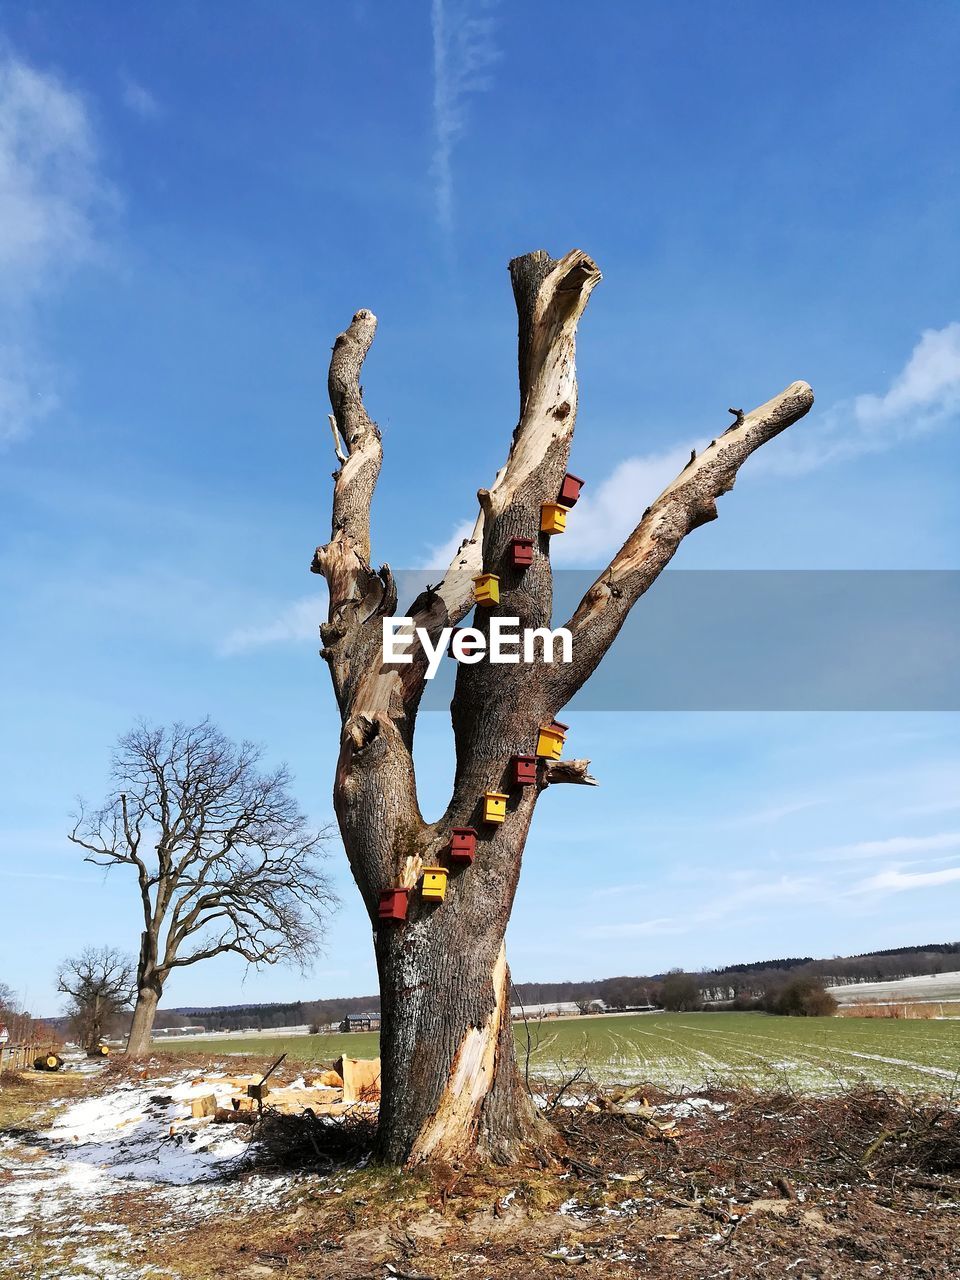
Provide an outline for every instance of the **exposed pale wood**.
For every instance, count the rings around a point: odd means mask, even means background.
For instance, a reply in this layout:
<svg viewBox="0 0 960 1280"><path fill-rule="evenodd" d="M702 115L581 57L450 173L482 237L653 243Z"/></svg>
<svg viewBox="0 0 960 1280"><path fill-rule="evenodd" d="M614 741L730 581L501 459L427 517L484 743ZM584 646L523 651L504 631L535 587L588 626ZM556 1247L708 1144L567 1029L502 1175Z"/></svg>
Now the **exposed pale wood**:
<svg viewBox="0 0 960 1280"><path fill-rule="evenodd" d="M328 418L332 432L334 443L335 456L341 464L346 463L347 459L347 455L343 452L342 443L334 413L329 413Z"/></svg>
<svg viewBox="0 0 960 1280"><path fill-rule="evenodd" d="M551 785L561 783L567 783L594 786L598 785L597 779L588 772L590 763L590 759L574 759L547 762L544 772L543 785Z"/></svg>
<svg viewBox="0 0 960 1280"><path fill-rule="evenodd" d="M437 1108L419 1132L410 1154L409 1162L414 1164L433 1159L457 1160L468 1146L476 1129L478 1112L492 1085L496 1053L503 1019L509 1020L506 953L502 943L492 974L494 1005L484 1023L467 1029L453 1059L448 1077Z"/></svg>

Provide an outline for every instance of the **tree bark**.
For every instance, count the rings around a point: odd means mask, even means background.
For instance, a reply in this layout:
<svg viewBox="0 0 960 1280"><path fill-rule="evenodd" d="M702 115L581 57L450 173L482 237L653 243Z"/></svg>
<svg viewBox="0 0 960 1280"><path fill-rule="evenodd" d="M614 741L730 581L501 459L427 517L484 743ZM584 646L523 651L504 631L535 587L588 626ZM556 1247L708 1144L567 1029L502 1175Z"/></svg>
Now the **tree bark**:
<svg viewBox="0 0 960 1280"><path fill-rule="evenodd" d="M412 752L415 719L425 680L426 659L414 645L412 664L383 663L382 618L396 614L397 592L388 566L371 567L370 507L382 457L380 433L364 408L359 373L376 332L376 317L363 309L334 344L329 380L336 459L331 541L316 550L311 568L325 577L330 592L328 619L320 631L343 723L333 799L349 863L373 925L381 991L382 1097L378 1139L380 1156L391 1163L544 1160L559 1143L518 1081L510 1008L510 980L504 942L534 808L543 789L561 783L595 785L587 760L538 762L536 786L513 787L508 779L512 756L533 754L539 726L550 723L602 657L631 606L668 562L685 534L716 515L715 498L732 486L737 468L754 449L807 411L813 396L799 383L712 443L707 461L692 463L656 502L573 617L574 659L572 666L460 664L452 707L457 766L451 800L441 820L428 825L419 810ZM575 250L558 261L539 250L509 264L519 322L520 415L505 463L489 489L478 490L480 510L473 533L460 547L440 584L425 591L405 612L436 641L442 628L461 621L473 605L473 576L483 571L500 575L500 604L477 609L473 625L487 635L492 617L518 618L520 628L552 626L550 538L540 530L541 504L555 501L567 466L577 410L576 327L601 273L586 254ZM445 856L453 826L480 831L475 862L450 866ZM379 894L396 886L410 890L406 921L379 922ZM431 904L416 890L425 867L449 865L447 897ZM509 795L505 822L485 826L481 800L490 790ZM509 566L511 539L532 538L538 554L523 573Z"/></svg>
<svg viewBox="0 0 960 1280"><path fill-rule="evenodd" d="M153 1027L162 990L159 984L153 985L141 985L139 988L125 1054L131 1057L143 1057L150 1052Z"/></svg>
<svg viewBox="0 0 960 1280"><path fill-rule="evenodd" d="M137 983L137 997L125 1053L131 1057L141 1057L150 1053L153 1028L166 974L157 964L157 937L155 929L148 927L141 933L141 948L138 962Z"/></svg>

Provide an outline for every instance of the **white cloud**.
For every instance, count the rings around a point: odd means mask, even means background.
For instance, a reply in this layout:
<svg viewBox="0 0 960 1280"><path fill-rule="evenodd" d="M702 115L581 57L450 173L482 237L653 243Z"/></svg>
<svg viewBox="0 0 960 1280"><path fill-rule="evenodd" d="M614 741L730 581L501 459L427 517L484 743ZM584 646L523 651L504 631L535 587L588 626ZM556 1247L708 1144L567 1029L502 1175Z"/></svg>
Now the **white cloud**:
<svg viewBox="0 0 960 1280"><path fill-rule="evenodd" d="M99 171L94 133L83 99L52 74L39 71L17 58L8 48L0 47L0 303L4 317L0 326L0 445L22 435L57 403L46 362L33 351L36 308L41 298L61 286L68 272L99 254L96 216L114 197Z"/></svg>
<svg viewBox="0 0 960 1280"><path fill-rule="evenodd" d="M606 922L581 930L582 937L598 939L685 933L707 923L728 918L745 907L761 903L812 902L821 900L831 892L824 882L814 877L783 875L772 881L760 881L719 897L712 898L708 904L698 909L692 908L681 916L656 918L648 921ZM611 896L618 893L625 894L636 889L637 885L622 885L596 892L593 897ZM701 887L709 892L710 885L705 883Z"/></svg>
<svg viewBox="0 0 960 1280"><path fill-rule="evenodd" d="M318 629L320 622L325 616L325 603L320 596L308 596L294 602L272 621L258 626L248 626L235 629L224 638L220 646L221 655L229 656L277 644L300 643L313 639L319 644Z"/></svg>
<svg viewBox="0 0 960 1280"><path fill-rule="evenodd" d="M598 939L624 938L652 936L681 933L689 929L689 924L677 918L667 917L641 921L602 924L583 931L581 936Z"/></svg>
<svg viewBox="0 0 960 1280"><path fill-rule="evenodd" d="M558 568L581 564L593 566L602 560L607 560L633 530L644 508L673 480L689 459L691 445L661 453L631 458L619 463L611 474L591 492L586 489L578 502L569 527L574 537L553 540L551 550L552 561ZM449 537L429 549L421 566L426 569L446 569L462 541L471 535L474 525L472 521L463 521L457 525Z"/></svg>
<svg viewBox="0 0 960 1280"><path fill-rule="evenodd" d="M957 416L960 411L960 322L955 321L938 330L925 330L902 370L894 378L885 394L862 394L850 400L836 404L802 422L757 459L755 470L788 475L812 471L823 465L893 448L903 441L930 433Z"/></svg>
<svg viewBox="0 0 960 1280"><path fill-rule="evenodd" d="M430 547L424 555L420 568L426 570L442 571L446 570L463 541L471 536L473 531L475 521L464 521L458 524L450 536L443 541Z"/></svg>
<svg viewBox="0 0 960 1280"><path fill-rule="evenodd" d="M431 20L432 24L434 87L433 106L435 142L431 168L434 184L437 218L442 231L448 239L452 234L454 220L452 162L453 151L466 126L466 101L469 95L486 89L490 83L489 69L499 55L493 39L493 0L432 0Z"/></svg>
<svg viewBox="0 0 960 1280"><path fill-rule="evenodd" d="M960 322L954 321L940 330L925 330L906 364L884 396L860 395L854 402L858 420L866 424L897 420L918 415L954 413L960 408Z"/></svg>
<svg viewBox="0 0 960 1280"><path fill-rule="evenodd" d="M0 445L24 435L38 422L58 406L59 400L50 383L50 375L42 361L28 353L21 345L0 344Z"/></svg>
<svg viewBox="0 0 960 1280"><path fill-rule="evenodd" d="M960 849L960 832L947 832L928 836L900 836L879 840L865 841L829 848L817 855L820 860L875 858L893 857L898 858L944 850Z"/></svg>
<svg viewBox="0 0 960 1280"><path fill-rule="evenodd" d="M891 449L904 440L936 429L960 413L960 322L952 322L940 330L925 330L906 363L884 395L864 394L806 417L777 442L746 463L751 474L796 474L865 454ZM636 526L645 507L680 473L693 446L700 452L706 439L690 442L659 454L642 455L622 461L597 489L584 491L569 525L571 537L560 542L553 552L556 565L599 564L613 555Z"/></svg>
<svg viewBox="0 0 960 1280"><path fill-rule="evenodd" d="M960 867L951 867L933 871L921 872L905 872L897 870L887 870L863 882L859 888L859 892L898 892L911 889L935 887L951 883L960 882Z"/></svg>
<svg viewBox="0 0 960 1280"><path fill-rule="evenodd" d="M592 491L585 489L570 519L569 529L573 536L556 542L551 549L553 561L559 566L575 564L594 564L608 559L623 543L636 526L643 511L677 475L688 461L692 445L688 444L660 453L629 458L617 465L611 474ZM704 442L697 441L698 453Z"/></svg>
<svg viewBox="0 0 960 1280"><path fill-rule="evenodd" d="M122 79L122 100L125 106L137 115L144 119L157 119L161 113L160 104L154 96L146 87L129 77L125 75Z"/></svg>
<svg viewBox="0 0 960 1280"><path fill-rule="evenodd" d="M91 256L96 245L92 217L105 192L97 171L96 149L89 118L83 100L52 75L35 70L8 52L0 52L0 288L6 294L31 294L50 282L50 275Z"/></svg>

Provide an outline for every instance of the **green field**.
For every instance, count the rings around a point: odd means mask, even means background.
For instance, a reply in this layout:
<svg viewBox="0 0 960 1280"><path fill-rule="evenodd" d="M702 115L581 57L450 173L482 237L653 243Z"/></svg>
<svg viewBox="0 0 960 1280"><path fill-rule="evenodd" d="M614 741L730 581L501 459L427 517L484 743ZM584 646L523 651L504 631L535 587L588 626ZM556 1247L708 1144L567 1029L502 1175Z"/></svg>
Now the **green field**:
<svg viewBox="0 0 960 1280"><path fill-rule="evenodd" d="M960 1021L776 1018L753 1014L720 1013L716 1014L665 1014L549 1020L531 1028L531 1069L536 1075L555 1078L585 1064L591 1078L602 1084L646 1082L672 1088L700 1088L711 1083L748 1084L766 1088L782 1085L819 1092L833 1090L864 1080L884 1087L960 1094ZM285 1051L293 1061L328 1063L340 1055L376 1056L379 1040L375 1033L289 1037L242 1037L173 1041L165 1049L214 1055L242 1053L274 1057ZM528 1045L523 1023L514 1026L522 1062Z"/></svg>

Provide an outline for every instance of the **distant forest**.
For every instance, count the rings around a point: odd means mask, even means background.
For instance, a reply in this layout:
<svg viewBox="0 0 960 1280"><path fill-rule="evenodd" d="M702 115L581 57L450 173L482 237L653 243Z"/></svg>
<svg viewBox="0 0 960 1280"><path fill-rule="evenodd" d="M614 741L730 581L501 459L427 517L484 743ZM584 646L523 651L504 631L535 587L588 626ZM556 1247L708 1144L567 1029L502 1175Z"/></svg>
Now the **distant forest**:
<svg viewBox="0 0 960 1280"><path fill-rule="evenodd" d="M826 986L891 980L960 969L960 941L888 949L854 956L825 959L793 957L738 964L694 973L704 1002L730 1001L743 996L759 997L783 982L784 974L818 977ZM286 1026L337 1024L350 1013L380 1012L378 995L308 1001L174 1009L159 1012L156 1027L202 1026L210 1031L265 1030ZM663 974L644 976L624 976L577 982L515 983L512 1003L532 1006L600 1000L615 1010L659 1004Z"/></svg>

